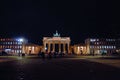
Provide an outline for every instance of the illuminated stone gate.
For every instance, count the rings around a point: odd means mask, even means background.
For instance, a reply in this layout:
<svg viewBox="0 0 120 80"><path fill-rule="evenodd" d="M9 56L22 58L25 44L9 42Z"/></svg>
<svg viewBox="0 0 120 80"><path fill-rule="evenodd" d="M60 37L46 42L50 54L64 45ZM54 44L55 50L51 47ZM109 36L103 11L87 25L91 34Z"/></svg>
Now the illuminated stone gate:
<svg viewBox="0 0 120 80"><path fill-rule="evenodd" d="M51 52L56 52L55 48L56 49L55 47L57 47L54 45L58 44L58 52L60 53L61 52L66 53L70 53L70 40L71 42L70 37L60 37L60 33L59 35L57 31L56 30L56 34L53 34L53 37L44 37L43 40L43 51L46 52L47 51L48 52L53 51Z"/></svg>

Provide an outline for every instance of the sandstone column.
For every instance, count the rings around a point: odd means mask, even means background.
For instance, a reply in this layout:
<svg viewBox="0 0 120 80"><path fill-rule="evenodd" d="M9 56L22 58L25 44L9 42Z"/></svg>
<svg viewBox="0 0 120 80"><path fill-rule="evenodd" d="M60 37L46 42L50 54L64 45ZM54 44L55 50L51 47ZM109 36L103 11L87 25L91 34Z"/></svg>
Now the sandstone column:
<svg viewBox="0 0 120 80"><path fill-rule="evenodd" d="M50 41L48 44L48 52L50 52Z"/></svg>

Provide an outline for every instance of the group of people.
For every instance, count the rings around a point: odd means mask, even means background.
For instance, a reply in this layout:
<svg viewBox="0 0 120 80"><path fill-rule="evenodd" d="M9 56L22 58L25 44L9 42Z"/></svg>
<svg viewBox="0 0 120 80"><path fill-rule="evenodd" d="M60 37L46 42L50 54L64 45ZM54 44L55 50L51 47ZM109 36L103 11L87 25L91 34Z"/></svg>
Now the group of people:
<svg viewBox="0 0 120 80"><path fill-rule="evenodd" d="M65 54L61 52L62 53L54 52L40 52L38 55L38 56L43 58L44 60L46 57L50 59L53 57L56 58L57 57L61 57L65 55Z"/></svg>

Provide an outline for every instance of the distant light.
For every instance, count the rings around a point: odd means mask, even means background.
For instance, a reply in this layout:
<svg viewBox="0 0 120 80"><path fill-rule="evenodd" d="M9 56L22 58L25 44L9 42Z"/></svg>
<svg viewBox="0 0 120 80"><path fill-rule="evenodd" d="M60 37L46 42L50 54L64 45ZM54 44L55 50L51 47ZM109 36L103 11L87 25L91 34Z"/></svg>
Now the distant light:
<svg viewBox="0 0 120 80"><path fill-rule="evenodd" d="M78 48L79 49L80 49L79 45Z"/></svg>
<svg viewBox="0 0 120 80"><path fill-rule="evenodd" d="M23 42L23 39L20 39L20 42Z"/></svg>
<svg viewBox="0 0 120 80"><path fill-rule="evenodd" d="M23 39L18 39L18 41L23 42Z"/></svg>
<svg viewBox="0 0 120 80"><path fill-rule="evenodd" d="M47 50L47 47L45 47L45 50Z"/></svg>
<svg viewBox="0 0 120 80"><path fill-rule="evenodd" d="M91 42L95 42L97 40L95 39L90 39Z"/></svg>

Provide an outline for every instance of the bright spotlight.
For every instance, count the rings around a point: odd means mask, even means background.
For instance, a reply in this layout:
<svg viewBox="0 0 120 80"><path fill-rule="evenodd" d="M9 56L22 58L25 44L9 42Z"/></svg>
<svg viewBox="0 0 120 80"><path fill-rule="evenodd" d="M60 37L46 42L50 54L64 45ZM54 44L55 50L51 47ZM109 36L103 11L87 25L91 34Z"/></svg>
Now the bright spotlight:
<svg viewBox="0 0 120 80"><path fill-rule="evenodd" d="M18 39L18 41L23 42L23 39Z"/></svg>
<svg viewBox="0 0 120 80"><path fill-rule="evenodd" d="M47 50L47 47L45 47L45 50Z"/></svg>

